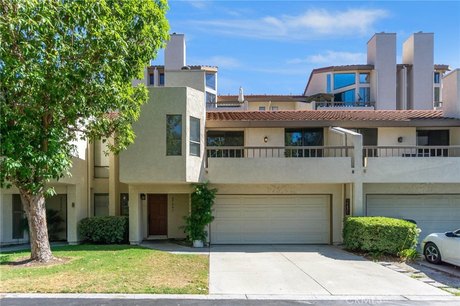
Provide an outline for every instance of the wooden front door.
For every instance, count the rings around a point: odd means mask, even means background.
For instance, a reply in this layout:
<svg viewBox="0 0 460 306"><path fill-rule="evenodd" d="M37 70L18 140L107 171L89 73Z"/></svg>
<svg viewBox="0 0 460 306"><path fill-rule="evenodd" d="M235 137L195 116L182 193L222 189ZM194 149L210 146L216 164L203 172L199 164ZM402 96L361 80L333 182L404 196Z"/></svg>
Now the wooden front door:
<svg viewBox="0 0 460 306"><path fill-rule="evenodd" d="M166 194L148 194L148 211L149 235L167 235L167 213L168 207L167 205L168 199Z"/></svg>

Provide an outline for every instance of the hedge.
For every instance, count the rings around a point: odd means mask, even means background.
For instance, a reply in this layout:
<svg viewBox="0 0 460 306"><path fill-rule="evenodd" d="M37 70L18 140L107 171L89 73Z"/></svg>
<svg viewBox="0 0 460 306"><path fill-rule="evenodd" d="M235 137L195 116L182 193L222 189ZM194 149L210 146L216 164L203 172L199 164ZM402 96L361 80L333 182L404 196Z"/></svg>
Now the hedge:
<svg viewBox="0 0 460 306"><path fill-rule="evenodd" d="M80 221L78 225L78 230L80 237L83 241L95 243L112 244L126 243L128 240L128 217L124 216L106 216L102 217L95 217L85 218Z"/></svg>
<svg viewBox="0 0 460 306"><path fill-rule="evenodd" d="M375 253L382 253L396 256L400 252L404 250L416 248L418 237L420 231L415 224L405 220L383 217L348 217L345 221L343 232L344 245L347 249Z"/></svg>

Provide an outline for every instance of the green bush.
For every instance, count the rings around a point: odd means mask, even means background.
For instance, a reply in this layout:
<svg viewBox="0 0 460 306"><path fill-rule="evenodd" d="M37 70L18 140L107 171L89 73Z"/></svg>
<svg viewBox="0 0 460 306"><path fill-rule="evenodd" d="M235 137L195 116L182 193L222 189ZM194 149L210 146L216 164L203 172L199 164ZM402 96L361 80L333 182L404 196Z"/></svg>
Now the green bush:
<svg viewBox="0 0 460 306"><path fill-rule="evenodd" d="M411 249L415 250L420 231L415 224L404 220L384 217L350 217L345 220L343 232L344 245L347 249L374 253L378 253L398 256L398 253L404 250Z"/></svg>
<svg viewBox="0 0 460 306"><path fill-rule="evenodd" d="M78 230L80 237L83 241L95 243L112 244L126 243L128 240L128 217L124 216L106 216L102 217L95 217L85 218L80 221L78 225Z"/></svg>

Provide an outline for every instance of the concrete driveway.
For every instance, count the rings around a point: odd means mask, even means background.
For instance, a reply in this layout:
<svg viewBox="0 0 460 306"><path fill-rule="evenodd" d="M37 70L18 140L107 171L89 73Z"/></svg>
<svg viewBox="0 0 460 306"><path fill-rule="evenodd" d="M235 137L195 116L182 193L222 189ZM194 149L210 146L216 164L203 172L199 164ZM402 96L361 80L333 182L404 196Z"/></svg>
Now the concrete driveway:
<svg viewBox="0 0 460 306"><path fill-rule="evenodd" d="M402 274L391 270L380 265L332 246L294 245L290 246L270 245L251 245L245 246L224 245L220 246L212 246L210 250L210 294L289 295L362 295L385 296L391 295L416 296L414 295L432 296L449 295L448 293Z"/></svg>

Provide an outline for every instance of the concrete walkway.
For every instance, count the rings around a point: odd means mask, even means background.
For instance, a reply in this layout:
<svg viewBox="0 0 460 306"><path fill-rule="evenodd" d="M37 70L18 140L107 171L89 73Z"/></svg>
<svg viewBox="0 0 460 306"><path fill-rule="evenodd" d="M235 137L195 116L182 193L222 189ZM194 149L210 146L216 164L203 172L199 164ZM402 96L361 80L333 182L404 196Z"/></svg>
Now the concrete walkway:
<svg viewBox="0 0 460 306"><path fill-rule="evenodd" d="M358 256L354 255L332 246L320 246L300 245L284 246L266 245L230 246L212 246L210 254L210 294L280 295L340 296L344 295L373 296L449 296L449 293L416 280Z"/></svg>

